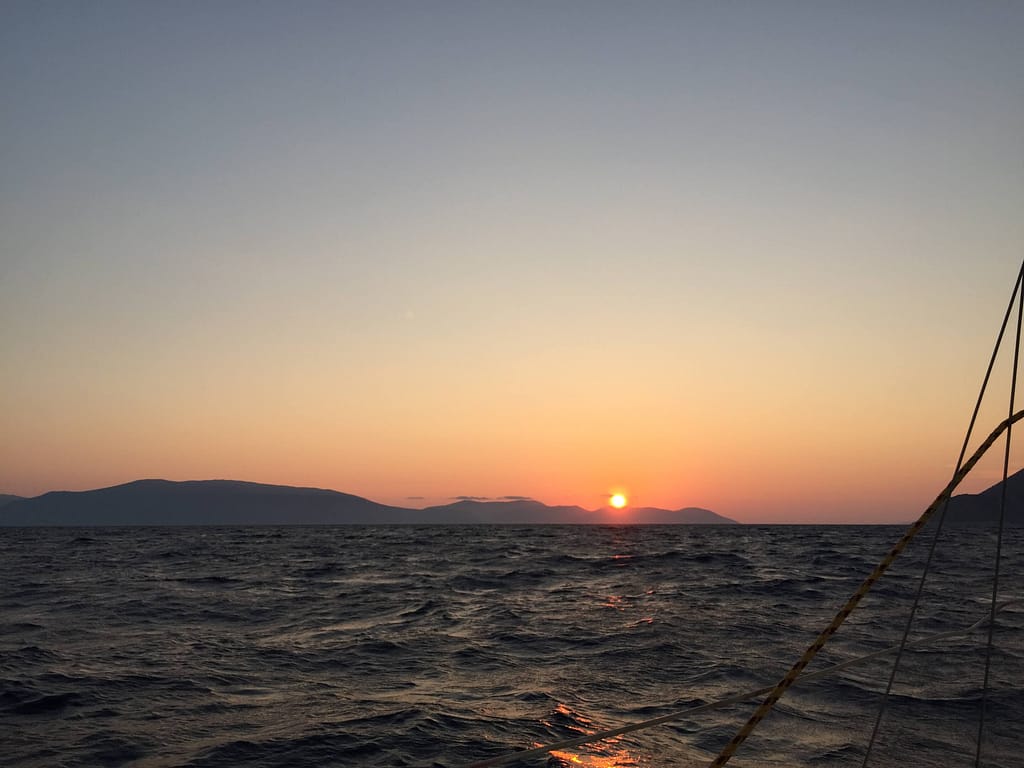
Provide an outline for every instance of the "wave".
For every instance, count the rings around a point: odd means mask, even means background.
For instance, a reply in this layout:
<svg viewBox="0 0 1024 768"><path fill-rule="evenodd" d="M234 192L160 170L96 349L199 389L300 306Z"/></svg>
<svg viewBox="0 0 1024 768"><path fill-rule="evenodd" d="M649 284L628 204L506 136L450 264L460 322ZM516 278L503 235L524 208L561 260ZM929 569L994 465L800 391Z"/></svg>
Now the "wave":
<svg viewBox="0 0 1024 768"><path fill-rule="evenodd" d="M697 705L774 682L800 653L893 535L892 530L788 528L695 530L679 528L316 529L112 530L102 536L30 529L5 531L5 557L0 560L0 723L7 764L20 768L55 764L230 765L431 765L443 768L554 739ZM900 738L885 738L886 762L937 766L958 750L980 707L984 635L906 652L886 722ZM754 764L859 766L861 743L852 735L871 728L890 663L880 662L792 689L744 756ZM570 765L682 766L688 758L712 756L732 735L749 705L684 718L668 727L552 759ZM1000 615L989 698L993 726L985 744L992 764L1015 764L1024 703L1023 611ZM982 542L952 532L953 549L926 588L915 636L965 625L976 619L987 578L975 568ZM916 582L912 559L884 579L828 647L827 660L837 661L896 642ZM1010 532L1005 550L1006 591L1024 593L1024 534Z"/></svg>

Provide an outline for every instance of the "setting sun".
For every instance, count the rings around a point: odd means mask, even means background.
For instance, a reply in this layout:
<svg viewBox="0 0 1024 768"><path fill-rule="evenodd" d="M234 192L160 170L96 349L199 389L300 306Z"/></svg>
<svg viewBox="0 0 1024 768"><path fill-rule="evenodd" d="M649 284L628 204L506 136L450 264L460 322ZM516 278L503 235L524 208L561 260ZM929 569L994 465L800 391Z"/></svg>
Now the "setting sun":
<svg viewBox="0 0 1024 768"><path fill-rule="evenodd" d="M618 493L611 496L609 502L611 506L617 509L621 509L627 505L627 499L622 493Z"/></svg>

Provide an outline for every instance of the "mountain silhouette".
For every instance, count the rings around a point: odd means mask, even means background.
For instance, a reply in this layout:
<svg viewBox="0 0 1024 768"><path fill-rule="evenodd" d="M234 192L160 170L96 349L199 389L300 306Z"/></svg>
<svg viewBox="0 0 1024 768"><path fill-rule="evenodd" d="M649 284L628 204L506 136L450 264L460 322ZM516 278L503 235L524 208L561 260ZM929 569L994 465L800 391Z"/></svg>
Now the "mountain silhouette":
<svg viewBox="0 0 1024 768"><path fill-rule="evenodd" d="M34 498L17 501L0 508L0 525L233 525L328 524L336 522L405 522L401 516L409 511L380 505L360 497L323 489L288 487L227 480L193 481L140 480L121 485L82 492L50 492Z"/></svg>
<svg viewBox="0 0 1024 768"><path fill-rule="evenodd" d="M620 511L607 509L589 511L577 506L549 506L535 500L484 501L462 500L446 505L417 509L383 505L361 497L332 490L274 485L228 480L187 481L179 482L151 479L82 492L57 491L0 505L0 526L309 525L358 524L614 524L631 523L736 524L733 520L696 507L674 511L650 508Z"/></svg>
<svg viewBox="0 0 1024 768"><path fill-rule="evenodd" d="M965 494L954 496L950 501L946 514L946 525L958 527L998 527L1003 484L1001 481L977 494ZM1009 527L1024 527L1024 469L1006 478L1006 511L1005 524Z"/></svg>
<svg viewBox="0 0 1024 768"><path fill-rule="evenodd" d="M737 522L709 510L697 507L687 507L675 511L649 507L630 509L629 517L632 522L647 524L671 524L683 522L690 524L713 524L733 523Z"/></svg>

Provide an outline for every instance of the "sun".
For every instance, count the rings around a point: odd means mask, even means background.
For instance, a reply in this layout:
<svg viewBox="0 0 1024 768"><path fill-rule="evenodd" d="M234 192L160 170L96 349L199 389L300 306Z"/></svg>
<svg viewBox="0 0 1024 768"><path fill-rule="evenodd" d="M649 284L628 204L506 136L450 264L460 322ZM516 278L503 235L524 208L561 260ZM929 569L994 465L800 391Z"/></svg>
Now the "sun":
<svg viewBox="0 0 1024 768"><path fill-rule="evenodd" d="M622 509L627 505L628 501L624 495L620 493L616 493L610 497L609 502L611 506L617 509Z"/></svg>

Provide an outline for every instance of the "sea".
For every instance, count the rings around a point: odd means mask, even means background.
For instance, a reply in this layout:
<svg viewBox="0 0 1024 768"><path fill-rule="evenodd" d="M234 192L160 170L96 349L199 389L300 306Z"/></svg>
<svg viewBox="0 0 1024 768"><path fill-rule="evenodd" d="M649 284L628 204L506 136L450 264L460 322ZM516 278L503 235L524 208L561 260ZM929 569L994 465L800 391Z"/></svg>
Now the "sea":
<svg viewBox="0 0 1024 768"><path fill-rule="evenodd" d="M679 711L681 717L665 725L512 763L517 766L620 768L706 766L752 713L757 700L688 715L685 710L776 682L900 536L902 528L886 526L472 526L0 529L0 764L11 767L90 766L189 767L408 766L451 768ZM871 755L870 766L972 766L981 730L981 766L1024 766L1024 603L999 611L989 652L987 627L904 651ZM792 688L730 762L730 766L861 766L895 656L889 655ZM992 531L945 530L939 539L910 635L912 640L967 627L989 614L997 537ZM899 643L933 536L927 527L810 666L813 671ZM998 600L1024 598L1024 530L1005 532Z"/></svg>

